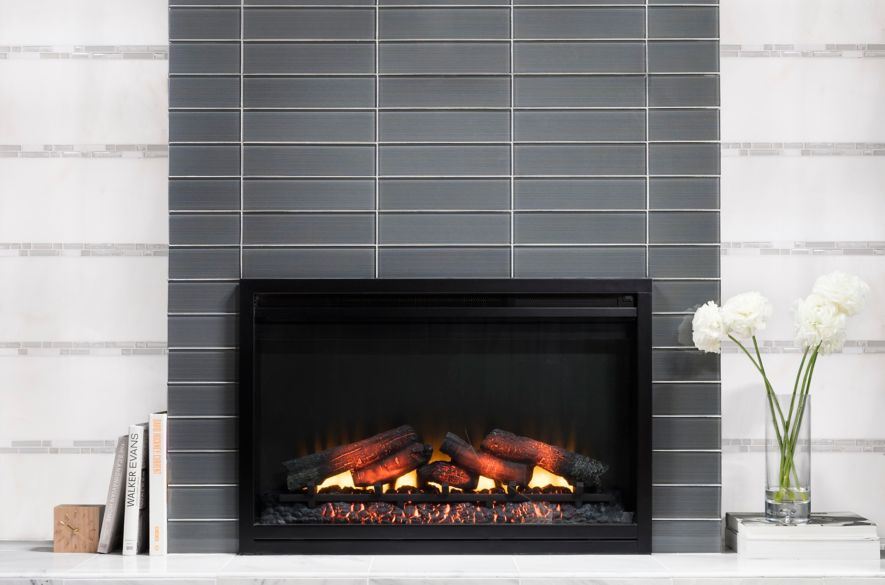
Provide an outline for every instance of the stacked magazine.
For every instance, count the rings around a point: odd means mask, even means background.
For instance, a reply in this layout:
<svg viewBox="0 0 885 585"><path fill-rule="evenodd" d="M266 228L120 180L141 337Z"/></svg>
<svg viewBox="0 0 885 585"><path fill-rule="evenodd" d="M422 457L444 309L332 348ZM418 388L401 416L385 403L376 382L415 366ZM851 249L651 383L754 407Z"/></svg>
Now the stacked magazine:
<svg viewBox="0 0 885 585"><path fill-rule="evenodd" d="M108 553L122 550L122 555L134 555L148 550L151 555L164 555L167 551L167 413L153 413L148 423L131 425L127 434L118 438L104 516L102 522L97 553Z"/></svg>
<svg viewBox="0 0 885 585"><path fill-rule="evenodd" d="M770 522L758 514L727 513L726 518L725 540L727 546L746 558L774 558L851 560L880 560L880 544L876 524L850 511L830 513L814 513L807 524L783 525Z"/></svg>

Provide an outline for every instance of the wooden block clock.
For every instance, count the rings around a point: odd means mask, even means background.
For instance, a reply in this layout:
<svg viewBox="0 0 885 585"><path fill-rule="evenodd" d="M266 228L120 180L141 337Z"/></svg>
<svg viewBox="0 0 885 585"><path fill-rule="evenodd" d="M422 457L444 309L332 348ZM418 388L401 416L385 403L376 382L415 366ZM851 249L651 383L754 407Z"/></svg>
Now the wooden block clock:
<svg viewBox="0 0 885 585"><path fill-rule="evenodd" d="M105 506L101 505L59 505L54 508L53 551L71 553L96 553L98 544L100 528Z"/></svg>

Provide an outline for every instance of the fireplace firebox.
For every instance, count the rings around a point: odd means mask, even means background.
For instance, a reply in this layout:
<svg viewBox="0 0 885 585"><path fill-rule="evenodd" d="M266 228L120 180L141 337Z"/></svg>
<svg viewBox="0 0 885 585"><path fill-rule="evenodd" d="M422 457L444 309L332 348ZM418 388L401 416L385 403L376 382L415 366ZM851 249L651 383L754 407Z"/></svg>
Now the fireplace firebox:
<svg viewBox="0 0 885 585"><path fill-rule="evenodd" d="M240 286L240 443L239 536L242 553L649 553L651 548L651 284L646 279L484 280L242 280Z"/></svg>

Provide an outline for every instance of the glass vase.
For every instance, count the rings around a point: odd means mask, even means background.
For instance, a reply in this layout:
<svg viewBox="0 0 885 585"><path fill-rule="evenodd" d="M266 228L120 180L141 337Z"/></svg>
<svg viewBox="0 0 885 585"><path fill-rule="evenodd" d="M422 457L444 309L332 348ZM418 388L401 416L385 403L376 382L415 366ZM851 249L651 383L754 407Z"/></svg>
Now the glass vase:
<svg viewBox="0 0 885 585"><path fill-rule="evenodd" d="M766 471L765 516L768 521L783 524L802 524L808 522L811 508L810 471L810 397L769 394L766 398Z"/></svg>

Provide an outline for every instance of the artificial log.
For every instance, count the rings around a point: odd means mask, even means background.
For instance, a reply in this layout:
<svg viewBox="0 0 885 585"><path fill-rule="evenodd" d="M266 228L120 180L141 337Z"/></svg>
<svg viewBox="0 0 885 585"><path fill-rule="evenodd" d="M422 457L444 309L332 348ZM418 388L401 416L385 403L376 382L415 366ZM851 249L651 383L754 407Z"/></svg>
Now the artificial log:
<svg viewBox="0 0 885 585"><path fill-rule="evenodd" d="M478 475L469 471L450 462L440 461L436 461L420 467L417 472L419 484L423 486L431 482L465 490L472 490L476 488L478 481Z"/></svg>
<svg viewBox="0 0 885 585"><path fill-rule="evenodd" d="M538 466L554 474L562 476L572 483L580 481L590 485L598 485L601 477L608 469L607 465L597 460L527 437L520 436L496 428L489 433L481 443L481 449L504 459Z"/></svg>
<svg viewBox="0 0 885 585"><path fill-rule="evenodd" d="M352 471L352 476L355 486L362 487L380 483L384 483L397 478L427 463L433 452L432 446L427 444L415 443L371 465Z"/></svg>
<svg viewBox="0 0 885 585"><path fill-rule="evenodd" d="M287 482L288 489L292 491L303 489L311 484L318 485L325 479L342 472L367 467L413 443L420 442L418 434L411 426L404 425L356 442L328 449L302 457L283 462L288 471Z"/></svg>
<svg viewBox="0 0 885 585"><path fill-rule="evenodd" d="M460 466L480 475L504 482L513 482L520 485L527 485L531 475L531 468L524 464L501 459L489 453L475 450L471 445L452 433L447 434L441 445L440 450L451 457L452 461Z"/></svg>

